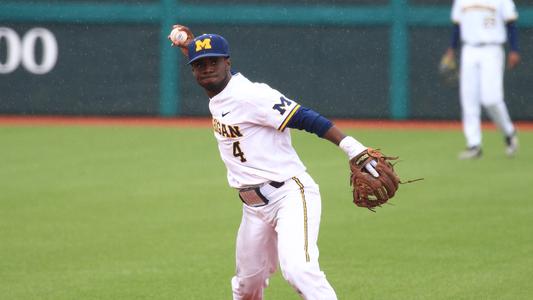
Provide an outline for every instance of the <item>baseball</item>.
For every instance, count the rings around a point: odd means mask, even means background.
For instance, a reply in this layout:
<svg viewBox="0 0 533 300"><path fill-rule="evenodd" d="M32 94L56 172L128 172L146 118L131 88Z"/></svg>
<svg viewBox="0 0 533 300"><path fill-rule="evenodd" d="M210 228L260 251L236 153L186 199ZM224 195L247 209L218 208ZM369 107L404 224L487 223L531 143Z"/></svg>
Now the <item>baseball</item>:
<svg viewBox="0 0 533 300"><path fill-rule="evenodd" d="M173 42L176 43L176 44L185 42L187 40L188 36L187 32L183 31L178 27L172 30L170 35Z"/></svg>

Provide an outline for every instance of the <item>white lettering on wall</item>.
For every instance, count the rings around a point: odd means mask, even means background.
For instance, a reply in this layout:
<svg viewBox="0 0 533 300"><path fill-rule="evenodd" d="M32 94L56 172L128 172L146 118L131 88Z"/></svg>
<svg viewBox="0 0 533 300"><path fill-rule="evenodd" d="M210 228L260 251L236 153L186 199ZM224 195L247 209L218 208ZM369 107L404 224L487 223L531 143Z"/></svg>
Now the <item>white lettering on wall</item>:
<svg viewBox="0 0 533 300"><path fill-rule="evenodd" d="M1 61L3 55L0 55L0 74L7 74L15 71L21 63L25 69L31 73L36 74L45 74L51 71L54 67L57 61L58 55L58 48L57 41L53 33L44 28L32 28L24 35L22 39L19 36L13 29L5 27L0 27L0 42L5 39L6 48L5 61ZM43 46L42 62L38 63L35 58L35 45L37 40L40 40ZM0 47L0 54L2 50Z"/></svg>

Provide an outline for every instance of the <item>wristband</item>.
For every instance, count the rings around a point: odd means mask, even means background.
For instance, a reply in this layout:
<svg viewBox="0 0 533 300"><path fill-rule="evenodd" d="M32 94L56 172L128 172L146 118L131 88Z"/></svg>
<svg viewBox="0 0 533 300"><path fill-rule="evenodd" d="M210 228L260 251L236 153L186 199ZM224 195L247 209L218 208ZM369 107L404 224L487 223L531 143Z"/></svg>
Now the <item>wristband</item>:
<svg viewBox="0 0 533 300"><path fill-rule="evenodd" d="M349 159L351 159L362 152L367 149L367 148L351 136L347 136L339 143L339 147L348 155Z"/></svg>

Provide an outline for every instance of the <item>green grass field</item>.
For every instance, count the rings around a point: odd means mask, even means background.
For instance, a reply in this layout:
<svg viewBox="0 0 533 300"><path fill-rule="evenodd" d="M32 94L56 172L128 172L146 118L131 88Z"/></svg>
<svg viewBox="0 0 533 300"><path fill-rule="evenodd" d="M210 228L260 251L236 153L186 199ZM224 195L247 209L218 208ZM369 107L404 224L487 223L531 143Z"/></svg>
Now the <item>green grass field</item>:
<svg viewBox="0 0 533 300"><path fill-rule="evenodd" d="M27 127L0 127L0 299L231 299L230 279L234 270L234 241L241 214L241 202L227 185L223 167L210 129L115 127ZM323 213L320 237L321 265L341 299L533 299L533 132L520 132L521 150L515 159L505 158L500 135L494 131L484 132L484 157L476 161L457 161L456 154L463 146L462 132L455 130L434 131L412 130L347 130L368 146L379 146L385 153L401 155L397 170L404 179L424 177L424 181L402 186L392 203L374 213L354 206L351 201L346 157L334 146L307 133L293 132L293 142L310 173L320 185L323 199ZM277 272L266 292L266 299L300 299Z"/></svg>

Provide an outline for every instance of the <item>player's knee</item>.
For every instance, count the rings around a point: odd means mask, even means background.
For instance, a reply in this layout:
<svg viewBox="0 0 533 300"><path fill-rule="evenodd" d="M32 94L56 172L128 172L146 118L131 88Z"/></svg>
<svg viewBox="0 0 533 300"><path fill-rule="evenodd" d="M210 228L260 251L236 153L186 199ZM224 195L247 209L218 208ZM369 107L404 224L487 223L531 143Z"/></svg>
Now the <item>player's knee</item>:
<svg viewBox="0 0 533 300"><path fill-rule="evenodd" d="M319 277L323 274L321 271L315 268L309 263L290 263L282 266L282 272L283 276L291 285L296 286L300 282L304 282L308 279Z"/></svg>

